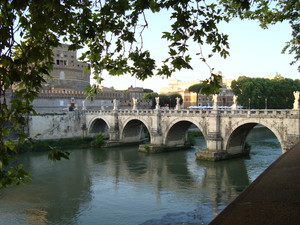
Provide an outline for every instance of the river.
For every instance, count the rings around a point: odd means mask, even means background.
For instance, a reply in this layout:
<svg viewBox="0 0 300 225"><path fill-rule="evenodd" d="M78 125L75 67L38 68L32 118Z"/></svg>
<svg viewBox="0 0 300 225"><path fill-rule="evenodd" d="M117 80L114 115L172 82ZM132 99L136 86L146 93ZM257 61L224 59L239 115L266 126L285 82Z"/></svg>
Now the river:
<svg viewBox="0 0 300 225"><path fill-rule="evenodd" d="M223 161L215 163L195 160L195 149L157 154L147 154L138 152L136 146L106 149L83 149L71 150L70 160L64 160L57 162L48 161L46 152L23 153L19 155L19 159L32 174L32 182L25 185L0 190L0 224L92 224L115 225L134 225L138 224L149 225L176 224L207 224L225 207L267 167L281 154L281 148L275 136L267 129L263 127L253 129L247 138L247 142L252 146L250 156L242 158ZM205 141L200 139L197 144L205 147Z"/></svg>

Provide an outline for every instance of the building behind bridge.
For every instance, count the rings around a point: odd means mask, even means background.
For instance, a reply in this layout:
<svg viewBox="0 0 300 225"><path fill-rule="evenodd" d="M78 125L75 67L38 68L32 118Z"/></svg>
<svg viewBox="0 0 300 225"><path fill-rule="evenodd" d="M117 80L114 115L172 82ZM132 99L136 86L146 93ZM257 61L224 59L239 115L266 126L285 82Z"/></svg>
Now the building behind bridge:
<svg viewBox="0 0 300 225"><path fill-rule="evenodd" d="M189 92L188 89L192 85L201 83L204 81L198 80L187 81L175 80L170 80L168 87L162 88L160 91L161 94L172 94L177 93L181 95L183 100L182 107L186 108L190 106L212 106L213 102L212 95L207 96L204 94L198 94L198 100L197 98L197 94L193 92ZM231 83L232 79L223 79L222 82L222 89L221 87L220 92L218 95L218 106L231 106L233 103L233 97L234 95L231 88Z"/></svg>
<svg viewBox="0 0 300 225"><path fill-rule="evenodd" d="M143 88L137 87L130 87L124 91L118 91L112 88L106 88L98 85L97 94L89 99L83 90L90 84L90 73L88 64L77 60L77 52L75 51L68 50L68 45L62 44L61 46L53 50L53 55L54 61L53 66L53 70L50 74L51 78L46 78L46 82L43 86L37 98L33 102L34 109L38 112L53 112L73 110L81 110L83 107L90 110L95 109L109 109L113 108L113 99L117 99L120 108L131 108L133 104L132 98L136 98L138 101L138 108L149 108L151 105L151 101L142 99L143 92Z"/></svg>

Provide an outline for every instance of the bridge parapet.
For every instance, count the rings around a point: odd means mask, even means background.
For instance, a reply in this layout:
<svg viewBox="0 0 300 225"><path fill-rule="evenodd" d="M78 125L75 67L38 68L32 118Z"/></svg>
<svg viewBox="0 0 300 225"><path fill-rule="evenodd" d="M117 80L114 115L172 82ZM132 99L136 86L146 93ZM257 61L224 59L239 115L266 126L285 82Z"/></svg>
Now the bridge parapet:
<svg viewBox="0 0 300 225"><path fill-rule="evenodd" d="M117 110L90 110L86 111L87 114L98 115L111 115L113 113L118 113L120 115L140 115L155 114L155 110L149 109L131 110L133 109L119 109Z"/></svg>
<svg viewBox="0 0 300 225"><path fill-rule="evenodd" d="M168 116L173 115L195 116L200 115L205 115L205 116L218 114L222 116L243 117L252 117L273 118L273 117L280 118L299 118L300 114L298 110L274 109L240 109L236 110L226 109L220 109L216 110L208 109L201 109L197 110L193 109L191 110L187 109L175 110L165 110L143 109L139 109L135 110L129 109L120 109L116 110L90 110L85 112L93 115L110 115L113 113L117 113L120 115L153 115L159 113L163 116L164 115Z"/></svg>
<svg viewBox="0 0 300 225"><path fill-rule="evenodd" d="M222 115L226 116L230 115L234 117L255 117L272 118L276 117L277 118L298 118L299 116L299 111L292 110L288 110L284 109L285 110L273 109L250 109L252 110L246 109L242 109L238 110L219 110L219 113Z"/></svg>
<svg viewBox="0 0 300 225"><path fill-rule="evenodd" d="M201 114L202 115L207 115L212 114L215 112L212 110L194 110L182 109L180 110L162 110L161 113L163 115L190 115L192 116Z"/></svg>

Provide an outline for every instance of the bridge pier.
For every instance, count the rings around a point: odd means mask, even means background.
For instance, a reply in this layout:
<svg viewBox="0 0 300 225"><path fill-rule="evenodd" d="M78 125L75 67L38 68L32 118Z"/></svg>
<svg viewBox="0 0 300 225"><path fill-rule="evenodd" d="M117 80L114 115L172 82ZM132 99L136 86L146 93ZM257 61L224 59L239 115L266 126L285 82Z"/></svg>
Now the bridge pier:
<svg viewBox="0 0 300 225"><path fill-rule="evenodd" d="M226 151L223 150L223 138L221 137L220 126L220 114L218 110L213 110L211 114L212 116L210 125L209 130L207 133L207 137L206 144L207 145L206 149L199 149L195 154L197 159L212 161L216 161L224 159L227 157Z"/></svg>
<svg viewBox="0 0 300 225"><path fill-rule="evenodd" d="M140 144L139 147L138 151L142 152L151 153L156 153L172 151L181 150L185 150L191 148L191 146L181 146L183 145L177 146L169 146L163 145L145 144Z"/></svg>
<svg viewBox="0 0 300 225"><path fill-rule="evenodd" d="M216 161L226 159L228 156L227 152L224 150L223 149L223 138L222 138L220 133L218 132L210 132L207 137L207 148L205 149L199 149L195 154L197 159L212 161Z"/></svg>
<svg viewBox="0 0 300 225"><path fill-rule="evenodd" d="M160 152L164 151L163 141L161 127L161 123L160 125L161 119L161 113L159 108L158 108L154 110L154 116L152 120L151 127L152 127L150 131L151 140L150 144L143 144L139 145L139 149L138 150L142 152L153 153Z"/></svg>
<svg viewBox="0 0 300 225"><path fill-rule="evenodd" d="M109 128L109 139L110 140L106 141L105 147L110 147L123 145L122 144L120 141L120 137L119 124L118 111L116 107L113 111L112 115L113 115L111 119L111 126Z"/></svg>
<svg viewBox="0 0 300 225"><path fill-rule="evenodd" d="M226 133L224 129L222 130L223 127L221 123L221 118L219 109L212 112L213 117L211 117L210 121L210 125L208 129L209 131L207 134L206 145L207 145L206 149L199 149L195 154L197 159L211 161L216 161L248 155L250 150L245 148L245 141L243 138L247 136L247 134L242 136L240 132L232 132L234 133L238 133L242 138L238 138L238 143L234 143L229 152L224 144L224 140ZM252 129L256 125L250 125Z"/></svg>

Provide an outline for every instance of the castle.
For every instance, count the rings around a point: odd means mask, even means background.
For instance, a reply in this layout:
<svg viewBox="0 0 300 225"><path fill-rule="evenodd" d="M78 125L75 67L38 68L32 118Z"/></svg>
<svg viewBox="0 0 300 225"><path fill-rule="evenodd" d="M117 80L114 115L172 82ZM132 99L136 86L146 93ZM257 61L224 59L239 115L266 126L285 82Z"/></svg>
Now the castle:
<svg viewBox="0 0 300 225"><path fill-rule="evenodd" d="M69 45L63 44L61 46L53 50L53 59L54 57L53 69L50 74L51 78L45 77L46 83L44 83L37 98L32 103L35 110L40 113L51 112L57 112L87 109L109 109L113 108L113 99L116 99L120 108L129 108L133 106L133 98L137 99L138 107L141 108L149 108L151 105L151 101L142 99L143 92L143 88L137 87L131 87L124 91L117 91L112 88L106 88L98 86L97 94L89 98L85 93L84 90L90 83L90 72L88 64L77 60L77 51L68 50Z"/></svg>

